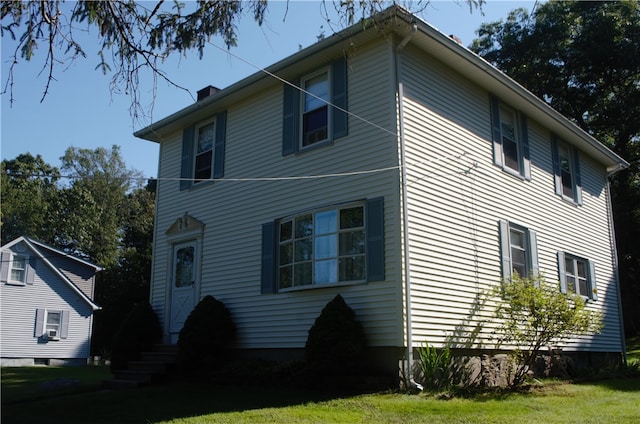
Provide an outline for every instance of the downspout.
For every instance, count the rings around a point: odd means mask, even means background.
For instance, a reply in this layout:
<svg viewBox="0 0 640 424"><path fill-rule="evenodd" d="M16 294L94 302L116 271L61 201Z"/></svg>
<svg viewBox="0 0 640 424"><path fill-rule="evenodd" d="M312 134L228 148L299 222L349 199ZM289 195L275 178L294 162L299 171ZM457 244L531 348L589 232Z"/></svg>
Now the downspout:
<svg viewBox="0 0 640 424"><path fill-rule="evenodd" d="M414 380L413 371L414 356L413 351L411 300L411 291L409 243L409 224L407 188L407 173L405 144L403 102L404 93L403 84L401 79L399 55L403 49L411 39L417 30L417 25L413 24L412 30L400 43L397 47L394 55L395 67L395 75L398 97L398 125L401 162L402 202L403 238L405 287L405 321L407 349L406 353L409 382L422 392L423 386Z"/></svg>
<svg viewBox="0 0 640 424"><path fill-rule="evenodd" d="M612 254L612 258L614 273L614 278L617 290L617 298L619 314L619 319L621 342L623 364L627 366L626 342L625 337L623 311L622 306L619 272L619 263L617 251L617 243L615 235L615 231L611 193L610 181L609 179L613 174L622 169L623 168L617 168L616 170L609 172L605 179L605 184L607 192L607 202L610 239Z"/></svg>

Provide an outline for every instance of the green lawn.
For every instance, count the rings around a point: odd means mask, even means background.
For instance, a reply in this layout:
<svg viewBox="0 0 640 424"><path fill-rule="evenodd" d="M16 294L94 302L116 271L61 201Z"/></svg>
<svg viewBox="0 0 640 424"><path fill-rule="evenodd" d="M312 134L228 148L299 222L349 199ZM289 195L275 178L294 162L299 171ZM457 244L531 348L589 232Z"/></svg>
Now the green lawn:
<svg viewBox="0 0 640 424"><path fill-rule="evenodd" d="M302 388L296 389L255 387L245 380L236 386L224 387L208 384L175 383L168 385L117 391L101 390L99 382L110 376L104 367L58 368L52 367L2 368L2 403L1 420L2 424L43 422L52 423L171 423L175 424L226 423L421 423L429 422L446 423L638 423L640 415L640 378L619 378L576 384L554 381L546 381L530 390L517 393L503 391L468 395L446 396L424 393L419 394L385 393L353 395L348 396ZM637 341L629 341L629 359L635 361L640 354ZM54 388L51 381L61 383L73 381L73 385Z"/></svg>

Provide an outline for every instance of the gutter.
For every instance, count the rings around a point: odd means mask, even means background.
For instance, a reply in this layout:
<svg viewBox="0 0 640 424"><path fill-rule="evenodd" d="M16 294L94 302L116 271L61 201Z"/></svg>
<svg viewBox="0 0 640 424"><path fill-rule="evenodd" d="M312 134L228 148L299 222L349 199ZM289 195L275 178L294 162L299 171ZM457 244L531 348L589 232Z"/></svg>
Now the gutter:
<svg viewBox="0 0 640 424"><path fill-rule="evenodd" d="M398 124L401 161L402 207L403 235L405 298L405 325L407 349L406 347L407 368L409 383L422 392L423 386L414 380L413 366L414 362L412 330L411 291L411 286L409 228L407 185L407 169L404 127L404 120L403 103L404 93L403 84L400 78L401 77L399 56L406 45L417 31L417 24L413 24L411 32L403 39L397 47L394 55L395 67L395 75L398 99Z"/></svg>

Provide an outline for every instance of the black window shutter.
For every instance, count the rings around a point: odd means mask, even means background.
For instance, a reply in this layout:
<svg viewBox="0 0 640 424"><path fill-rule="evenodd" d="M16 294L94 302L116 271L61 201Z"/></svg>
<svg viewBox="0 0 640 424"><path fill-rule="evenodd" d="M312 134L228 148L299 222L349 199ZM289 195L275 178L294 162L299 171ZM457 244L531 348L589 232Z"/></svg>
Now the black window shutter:
<svg viewBox="0 0 640 424"><path fill-rule="evenodd" d="M333 121L333 139L335 139L346 136L348 133L348 114L344 112L347 108L347 64L346 60L343 56L332 64L332 96L331 101L336 107L332 107Z"/></svg>
<svg viewBox="0 0 640 424"><path fill-rule="evenodd" d="M563 192L562 187L561 172L560 165L559 152L558 141L554 134L552 135L551 144L553 168L554 178L555 194L562 196Z"/></svg>
<svg viewBox="0 0 640 424"><path fill-rule="evenodd" d="M384 246L384 197L369 199L366 206L366 239L367 245L366 252L367 274L367 281L381 281L385 280L385 274L384 261L385 257Z"/></svg>
<svg viewBox="0 0 640 424"><path fill-rule="evenodd" d="M222 178L224 175L225 149L226 135L226 110L217 114L215 123L216 131L213 158L214 156L213 171L212 178Z"/></svg>
<svg viewBox="0 0 640 424"><path fill-rule="evenodd" d="M189 189L192 185L193 181L194 143L195 126L191 126L183 129L182 154L181 161L180 186L180 190Z"/></svg>
<svg viewBox="0 0 640 424"><path fill-rule="evenodd" d="M582 190L581 176L580 169L580 159L578 150L574 146L573 150L573 162L574 166L575 190L575 202L580 205L583 203Z"/></svg>
<svg viewBox="0 0 640 424"><path fill-rule="evenodd" d="M276 222L269 222L262 225L262 248L261 279L261 293L275 293L276 289L275 284L276 280L275 275L275 234Z"/></svg>
<svg viewBox="0 0 640 424"><path fill-rule="evenodd" d="M300 92L298 89L299 81L292 82L294 86L285 83L284 88L283 111L283 129L282 152L283 157L296 153L299 145L298 140L300 136L299 134L300 106Z"/></svg>
<svg viewBox="0 0 640 424"><path fill-rule="evenodd" d="M524 113L519 113L520 129L521 142L522 150L522 176L527 180L532 180L531 169L530 151L529 142L527 122L527 117Z"/></svg>
<svg viewBox="0 0 640 424"><path fill-rule="evenodd" d="M493 95L490 95L490 110L491 122L492 136L494 159L494 164L501 166L503 165L502 154L502 141L501 128L499 106L499 99Z"/></svg>

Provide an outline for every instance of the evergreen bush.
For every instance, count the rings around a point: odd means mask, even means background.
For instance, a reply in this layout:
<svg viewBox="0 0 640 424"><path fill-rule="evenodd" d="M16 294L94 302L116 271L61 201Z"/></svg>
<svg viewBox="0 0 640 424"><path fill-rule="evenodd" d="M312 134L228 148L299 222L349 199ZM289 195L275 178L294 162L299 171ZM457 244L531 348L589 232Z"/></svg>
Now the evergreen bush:
<svg viewBox="0 0 640 424"><path fill-rule="evenodd" d="M337 295L324 308L309 331L305 349L306 360L309 364L319 366L324 371L332 371L340 373L357 366L363 359L366 347L366 340L364 330L360 322L355 319L355 312L345 302L341 295Z"/></svg>
<svg viewBox="0 0 640 424"><path fill-rule="evenodd" d="M141 352L148 351L152 348L153 344L160 343L162 336L162 331L157 317L151 306L148 302L136 304L123 321L121 326L114 336L113 346L111 358L111 371L127 369L127 365L129 361L139 360Z"/></svg>
<svg viewBox="0 0 640 424"><path fill-rule="evenodd" d="M178 364L183 371L189 372L206 372L217 368L228 360L229 346L236 340L236 328L229 311L222 302L209 295L201 300L187 318L182 329L179 334L178 345Z"/></svg>

